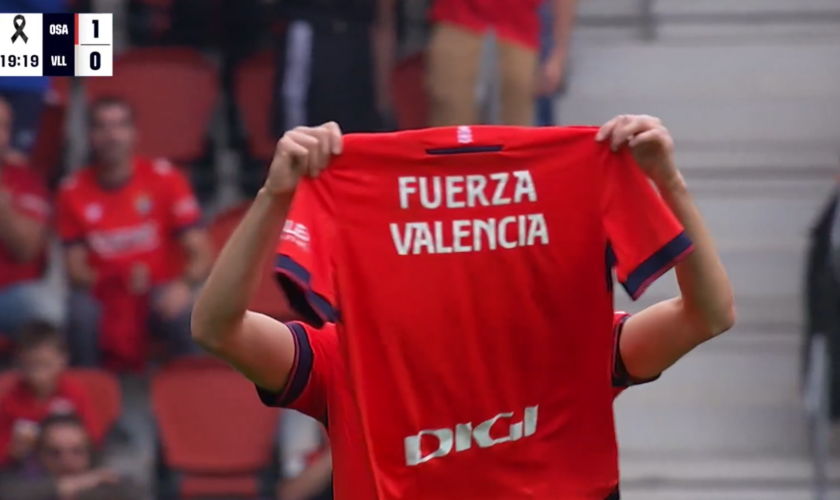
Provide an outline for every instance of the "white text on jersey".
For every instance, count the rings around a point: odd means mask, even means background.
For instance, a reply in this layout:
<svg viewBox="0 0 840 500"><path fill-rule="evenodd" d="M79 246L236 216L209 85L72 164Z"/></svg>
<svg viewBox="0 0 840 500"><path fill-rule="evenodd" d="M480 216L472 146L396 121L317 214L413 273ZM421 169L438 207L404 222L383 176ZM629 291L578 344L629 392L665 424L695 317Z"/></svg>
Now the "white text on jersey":
<svg viewBox="0 0 840 500"><path fill-rule="evenodd" d="M484 175L417 177L412 176L399 178L400 207L405 210L418 201L425 209L435 209L443 207L451 209L481 206L495 206L528 201L533 202L537 200L537 194L531 174L526 170L510 172L502 172ZM509 187L513 175L512 192Z"/></svg>
<svg viewBox="0 0 840 500"><path fill-rule="evenodd" d="M519 440L533 435L537 431L538 411L538 405L524 408L522 421L510 422L514 417L514 412L503 412L475 425L471 423L458 424L452 429L447 428L423 430L415 435L409 436L404 439L406 466L414 466L454 453L461 452L471 449L473 441L480 448L488 448L503 443ZM423 441L429 442L429 440L436 440L436 448L432 449L427 448L424 453ZM507 433L498 433L506 422L508 426ZM494 431L496 425L500 427ZM429 437L424 440L424 435Z"/></svg>

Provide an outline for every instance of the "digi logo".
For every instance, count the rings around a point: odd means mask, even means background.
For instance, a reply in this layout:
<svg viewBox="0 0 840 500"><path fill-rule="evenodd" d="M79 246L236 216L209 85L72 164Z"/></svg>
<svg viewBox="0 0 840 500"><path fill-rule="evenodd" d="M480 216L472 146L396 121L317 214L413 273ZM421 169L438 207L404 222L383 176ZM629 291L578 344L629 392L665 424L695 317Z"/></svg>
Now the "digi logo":
<svg viewBox="0 0 840 500"><path fill-rule="evenodd" d="M281 241L289 241L294 243L308 251L310 242L310 235L306 226L300 223L288 219L285 223L281 236Z"/></svg>

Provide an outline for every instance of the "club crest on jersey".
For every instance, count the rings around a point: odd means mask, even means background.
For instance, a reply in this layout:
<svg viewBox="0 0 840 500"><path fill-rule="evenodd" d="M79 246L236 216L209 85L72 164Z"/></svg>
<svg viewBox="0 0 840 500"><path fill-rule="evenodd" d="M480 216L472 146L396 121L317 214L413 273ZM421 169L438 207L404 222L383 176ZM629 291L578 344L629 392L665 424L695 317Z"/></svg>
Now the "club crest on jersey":
<svg viewBox="0 0 840 500"><path fill-rule="evenodd" d="M135 202L135 208L139 214L144 216L149 214L152 209L152 201L148 195L143 194L137 198Z"/></svg>
<svg viewBox="0 0 840 500"><path fill-rule="evenodd" d="M103 210L101 206L97 204L91 204L86 207L85 212L85 218L90 222L96 222L101 220L103 214Z"/></svg>

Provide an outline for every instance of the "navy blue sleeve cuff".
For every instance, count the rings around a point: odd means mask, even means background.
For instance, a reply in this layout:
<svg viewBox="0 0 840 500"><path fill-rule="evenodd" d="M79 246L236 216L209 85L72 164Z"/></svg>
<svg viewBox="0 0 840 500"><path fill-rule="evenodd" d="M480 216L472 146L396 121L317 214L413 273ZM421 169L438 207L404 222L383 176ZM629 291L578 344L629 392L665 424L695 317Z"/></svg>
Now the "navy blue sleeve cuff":
<svg viewBox="0 0 840 500"><path fill-rule="evenodd" d="M313 351L305 330L300 324L291 323L287 324L292 334L295 344L295 360L287 382L285 388L278 392L272 391L256 386L257 393L262 403L270 407L287 407L294 403L303 392L310 378L314 360Z"/></svg>
<svg viewBox="0 0 840 500"><path fill-rule="evenodd" d="M329 302L311 289L311 277L309 271L286 255L278 255L275 268L278 283L285 294L293 310L308 324L320 328L326 323L333 323L337 321L337 313Z"/></svg>
<svg viewBox="0 0 840 500"><path fill-rule="evenodd" d="M684 231L662 247L631 272L622 285L633 300L637 300L652 283L690 253L693 248L693 244Z"/></svg>

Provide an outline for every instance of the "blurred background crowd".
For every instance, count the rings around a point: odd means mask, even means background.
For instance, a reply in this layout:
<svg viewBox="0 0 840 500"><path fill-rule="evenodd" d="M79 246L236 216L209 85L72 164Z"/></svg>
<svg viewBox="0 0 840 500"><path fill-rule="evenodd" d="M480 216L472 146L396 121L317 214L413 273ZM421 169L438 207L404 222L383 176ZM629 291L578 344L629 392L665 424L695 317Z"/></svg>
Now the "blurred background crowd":
<svg viewBox="0 0 840 500"><path fill-rule="evenodd" d="M334 120L347 132L371 132L454 124L493 123L513 125L599 124L619 113L659 115L676 137L679 161L717 238L737 292L740 323L735 334L705 346L656 384L627 393L617 404L625 495L630 498L795 500L840 493L839 440L830 423L840 416L840 217L835 179L840 139L840 5L834 0L698 0L689 5L673 0L0 0L0 12L114 12L114 77L90 79L0 78L0 413L0 500L137 500L181 498L275 498L293 500L331 498L329 444L319 424L296 413L262 408L249 384L226 367L197 353L189 337L190 306L216 255L260 186L277 138L288 128ZM253 309L283 319L291 317L267 270ZM642 306L676 291L667 278L650 291ZM617 305L635 310L623 296Z"/></svg>

